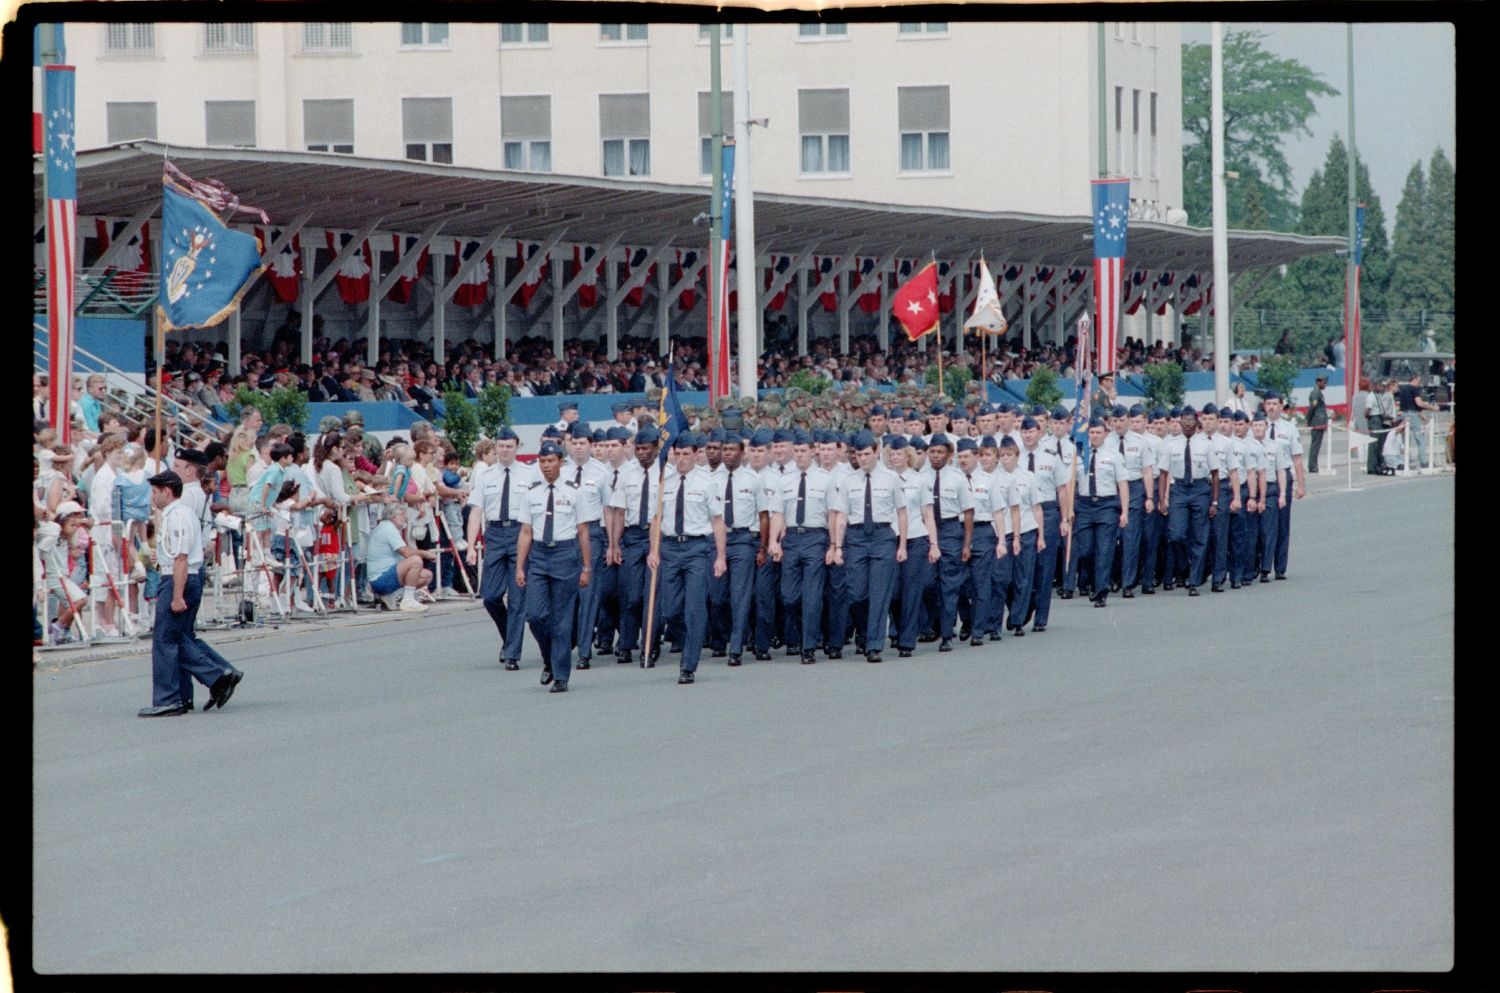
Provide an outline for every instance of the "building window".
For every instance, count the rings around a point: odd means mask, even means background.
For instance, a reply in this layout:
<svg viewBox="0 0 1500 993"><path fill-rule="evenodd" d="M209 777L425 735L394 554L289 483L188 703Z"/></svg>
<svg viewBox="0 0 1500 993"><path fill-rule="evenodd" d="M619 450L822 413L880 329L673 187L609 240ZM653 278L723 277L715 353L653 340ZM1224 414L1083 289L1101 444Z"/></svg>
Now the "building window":
<svg viewBox="0 0 1500 993"><path fill-rule="evenodd" d="M820 174L848 174L851 170L850 156L849 89L805 89L798 92L800 151L800 172L805 175Z"/></svg>
<svg viewBox="0 0 1500 993"><path fill-rule="evenodd" d="M137 140L155 140L157 136L157 105L153 102L106 102L106 122L107 142L112 144Z"/></svg>
<svg viewBox="0 0 1500 993"><path fill-rule="evenodd" d="M401 47L409 48L445 49L449 47L449 26L447 22L425 23L402 22L401 27Z"/></svg>
<svg viewBox="0 0 1500 993"><path fill-rule="evenodd" d="M900 171L905 172L932 171L948 171L951 167L949 144L950 134L949 88L945 86L898 87L898 124L900 132Z"/></svg>
<svg viewBox="0 0 1500 993"><path fill-rule="evenodd" d="M203 53L208 55L231 54L251 54L255 51L254 34L254 23L210 23L204 25L203 46Z"/></svg>
<svg viewBox="0 0 1500 993"><path fill-rule="evenodd" d="M734 24L720 24L720 37L721 43L727 42L733 38ZM704 24L698 25L698 41L701 43L707 43L709 39L709 35L710 25Z"/></svg>
<svg viewBox="0 0 1500 993"><path fill-rule="evenodd" d="M406 159L452 164L453 158L452 98L402 98L403 139Z"/></svg>
<svg viewBox="0 0 1500 993"><path fill-rule="evenodd" d="M543 45L549 43L549 23L501 23L501 43L506 46L515 45Z"/></svg>
<svg viewBox="0 0 1500 993"><path fill-rule="evenodd" d="M602 170L604 176L650 176L650 110L648 94L600 94L600 131L602 142Z"/></svg>
<svg viewBox="0 0 1500 993"><path fill-rule="evenodd" d="M1113 171L1115 175L1120 175L1122 171L1123 100L1123 87L1116 86L1114 90L1114 125L1113 134L1114 138L1113 153Z"/></svg>
<svg viewBox="0 0 1500 993"><path fill-rule="evenodd" d="M512 170L536 172L550 172L552 168L550 145L550 95L535 95L531 96L501 96L501 125L503 168Z"/></svg>
<svg viewBox="0 0 1500 993"><path fill-rule="evenodd" d="M303 101L304 139L306 150L311 151L354 154L354 105L352 99L310 99Z"/></svg>
<svg viewBox="0 0 1500 993"><path fill-rule="evenodd" d="M630 24L612 23L600 23L600 42L643 42L648 40L648 25L643 23Z"/></svg>
<svg viewBox="0 0 1500 993"><path fill-rule="evenodd" d="M1125 26L1124 22L1115 21L1114 24L1114 36L1115 40L1124 40L1125 34Z"/></svg>
<svg viewBox="0 0 1500 993"><path fill-rule="evenodd" d="M352 50L352 24L348 22L319 22L317 23L303 23L302 28L302 50L307 53L348 52Z"/></svg>
<svg viewBox="0 0 1500 993"><path fill-rule="evenodd" d="M1141 133L1141 91L1135 88L1132 92L1132 168L1131 175L1137 177L1141 176L1141 145L1140 141Z"/></svg>
<svg viewBox="0 0 1500 993"><path fill-rule="evenodd" d="M208 146L233 147L254 147L256 143L255 134L255 101L205 101L205 142Z"/></svg>
<svg viewBox="0 0 1500 993"><path fill-rule="evenodd" d="M697 95L698 103L698 128L700 152L700 176L708 176L712 174L713 157L716 146L714 141L711 117L712 111L712 93L701 90ZM734 132L733 125L733 92L721 92L721 128L725 134L732 136Z"/></svg>
<svg viewBox="0 0 1500 993"><path fill-rule="evenodd" d="M948 22L898 22L898 36L942 35L948 33Z"/></svg>
<svg viewBox="0 0 1500 993"><path fill-rule="evenodd" d="M1149 99L1150 174L1152 179L1158 178L1159 171L1158 120L1157 116L1158 102L1158 93L1152 92Z"/></svg>
<svg viewBox="0 0 1500 993"><path fill-rule="evenodd" d="M1140 33L1140 22L1130 22L1130 38L1131 42L1139 44L1141 40Z"/></svg>
<svg viewBox="0 0 1500 993"><path fill-rule="evenodd" d="M106 24L105 53L113 55L154 55L154 23L127 23L125 24Z"/></svg>
<svg viewBox="0 0 1500 993"><path fill-rule="evenodd" d="M847 39L848 27L847 23L841 22L820 22L803 23L798 25L798 40L835 39Z"/></svg>

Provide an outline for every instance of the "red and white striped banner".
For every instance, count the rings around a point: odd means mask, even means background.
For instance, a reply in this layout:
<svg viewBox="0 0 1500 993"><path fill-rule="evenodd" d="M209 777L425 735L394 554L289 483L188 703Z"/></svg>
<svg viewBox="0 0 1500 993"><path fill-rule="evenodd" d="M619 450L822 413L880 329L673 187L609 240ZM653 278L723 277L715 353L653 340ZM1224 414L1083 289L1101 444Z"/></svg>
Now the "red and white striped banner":
<svg viewBox="0 0 1500 993"><path fill-rule="evenodd" d="M1121 307L1124 261L1122 257L1095 258L1094 265L1096 305L1097 353L1096 374L1116 372L1116 354L1119 316Z"/></svg>

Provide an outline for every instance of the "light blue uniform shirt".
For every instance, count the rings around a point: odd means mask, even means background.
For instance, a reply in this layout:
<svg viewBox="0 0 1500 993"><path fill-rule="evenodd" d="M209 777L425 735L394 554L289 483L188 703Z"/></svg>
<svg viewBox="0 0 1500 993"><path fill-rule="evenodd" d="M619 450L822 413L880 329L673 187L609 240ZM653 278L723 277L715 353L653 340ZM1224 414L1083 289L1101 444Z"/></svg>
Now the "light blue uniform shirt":
<svg viewBox="0 0 1500 993"><path fill-rule="evenodd" d="M849 527L862 527L865 522L865 491L867 478L870 485L872 521L877 524L888 525L897 535L897 511L904 506L904 488L900 477L887 467L876 465L870 474L858 469L842 475L836 482L834 509L847 515Z"/></svg>
<svg viewBox="0 0 1500 993"><path fill-rule="evenodd" d="M624 511L624 526L631 527L650 523L656 516L658 489L657 469L654 462L651 467L645 519L641 520L640 507L643 487L648 485L647 472L637 460L632 459L620 467L619 483L610 495L608 506Z"/></svg>
<svg viewBox="0 0 1500 993"><path fill-rule="evenodd" d="M549 494L552 500L551 516L552 522L552 537L554 542L576 541L581 500L580 488L565 480L560 472L555 484L548 484L539 475L525 495L522 523L532 525L532 542L543 545L547 522Z"/></svg>
<svg viewBox="0 0 1500 993"><path fill-rule="evenodd" d="M691 536L704 536L713 534L712 518L723 516L723 502L722 489L716 490L712 476L705 467L695 467L692 471L667 482L662 510L662 535L677 536L676 521L678 502L683 502L683 534Z"/></svg>
<svg viewBox="0 0 1500 993"><path fill-rule="evenodd" d="M804 473L794 465L781 475L779 493L780 511L783 515L785 527L789 530L796 527L827 528L829 508L837 509L835 502L835 480L832 474L816 465L812 465L805 473L806 481L805 489L801 486ZM799 524L797 517L799 498L799 489L803 489L803 519Z"/></svg>
<svg viewBox="0 0 1500 993"><path fill-rule="evenodd" d="M526 511L524 501L531 484L541 477L537 469L515 460L509 467L496 463L487 470L475 481L467 505L482 509L486 523L498 521L508 477L509 493L508 507L511 520L521 523L525 523Z"/></svg>
<svg viewBox="0 0 1500 993"><path fill-rule="evenodd" d="M579 500L578 519L584 523L602 523L604 509L608 503L610 492L609 482L611 473L593 459L582 465L570 460L564 462L560 471L559 478L571 483L577 491Z"/></svg>

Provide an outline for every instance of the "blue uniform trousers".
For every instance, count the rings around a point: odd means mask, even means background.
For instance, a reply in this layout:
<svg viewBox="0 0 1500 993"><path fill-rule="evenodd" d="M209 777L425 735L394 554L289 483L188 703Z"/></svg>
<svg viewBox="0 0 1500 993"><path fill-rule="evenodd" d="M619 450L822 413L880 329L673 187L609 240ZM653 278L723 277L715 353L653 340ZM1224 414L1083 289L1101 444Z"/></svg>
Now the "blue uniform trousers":
<svg viewBox="0 0 1500 993"><path fill-rule="evenodd" d="M1278 545L1281 514L1277 506L1278 497L1281 491L1279 484L1268 474L1266 489L1266 502L1264 511L1260 515L1260 536L1259 568L1262 573L1267 573L1273 570L1275 556Z"/></svg>
<svg viewBox="0 0 1500 993"><path fill-rule="evenodd" d="M1058 550L1063 543L1060 534L1060 512L1056 500L1042 503L1043 519L1043 531L1047 548L1038 554L1032 585L1032 598L1035 624L1044 626L1048 623L1052 590L1058 559Z"/></svg>
<svg viewBox="0 0 1500 993"><path fill-rule="evenodd" d="M1229 508L1234 496L1228 483L1221 480L1216 515L1210 522L1210 546L1212 550L1212 583L1223 584L1229 567L1229 554L1231 530L1233 525L1232 518L1240 516L1238 512L1232 514Z"/></svg>
<svg viewBox="0 0 1500 993"><path fill-rule="evenodd" d="M595 582L599 584L598 599L598 617L596 629L596 642L599 647L612 648L618 627L619 609L619 588L618 584L619 566L602 564L596 567ZM607 549L607 538L605 544Z"/></svg>
<svg viewBox="0 0 1500 993"><path fill-rule="evenodd" d="M955 517L946 519L938 526L938 540L941 556L937 564L940 596L939 633L942 638L952 638L957 617L958 599L959 593L969 572L969 563L963 561L962 550L964 535L964 526L961 518Z"/></svg>
<svg viewBox="0 0 1500 993"><path fill-rule="evenodd" d="M800 644L804 652L811 652L820 640L825 571L824 557L828 547L828 533L824 528L805 528L800 530L795 526L788 526L781 540L783 555L781 579L781 597L789 615L795 615L799 621L798 640L787 642L793 645Z"/></svg>
<svg viewBox="0 0 1500 993"><path fill-rule="evenodd" d="M1006 554L1002 557L996 557L999 539L992 543L987 541L984 553L990 564L987 571L985 596L987 603L986 626L983 630L989 633L997 633L1009 627L1004 620L1014 580L1015 557L1011 551L1011 543L1007 540L1005 548Z"/></svg>
<svg viewBox="0 0 1500 993"><path fill-rule="evenodd" d="M914 649L921 629L922 619L922 599L930 583L934 570L932 564L928 561L929 539L925 536L907 539L907 560L900 564L899 575L900 606L897 646L903 649Z"/></svg>
<svg viewBox="0 0 1500 993"><path fill-rule="evenodd" d="M1076 500L1072 548L1064 589L1070 592L1075 588L1078 565L1085 558L1092 557L1095 598L1107 597L1108 585L1119 528L1120 501L1117 496L1081 497Z"/></svg>
<svg viewBox="0 0 1500 993"><path fill-rule="evenodd" d="M519 661L522 647L526 610L525 603L526 591L515 584L516 546L520 525L502 526L500 522L487 522L484 532L484 573L481 589L482 602L503 636L501 655L506 661Z"/></svg>
<svg viewBox="0 0 1500 993"><path fill-rule="evenodd" d="M171 706L192 701L191 676L208 686L233 668L223 656L195 635L194 624L202 599L202 580L198 574L190 571L186 578L183 597L188 609L176 614L170 608L173 586L170 573L165 574L157 601L152 634L152 706Z"/></svg>
<svg viewBox="0 0 1500 993"><path fill-rule="evenodd" d="M650 549L650 526L625 527L622 537L622 561L618 574L620 608L619 621L619 651L635 651L645 625L643 606L648 595L651 574L646 562ZM653 636L659 638L659 625L653 624Z"/></svg>
<svg viewBox="0 0 1500 993"><path fill-rule="evenodd" d="M591 660L594 644L594 634L598 620L603 589L600 581L602 577L604 555L607 549L607 542L602 525L596 522L589 524L591 582L589 586L579 591L576 623L574 632L580 660Z"/></svg>
<svg viewBox="0 0 1500 993"><path fill-rule="evenodd" d="M1006 628L1019 628L1024 625L1030 609L1032 584L1037 560L1036 539L1038 531L1020 533L1020 554L1014 553L1014 543L1007 550L1011 560L1012 574L1009 595L1006 602L1007 607Z"/></svg>
<svg viewBox="0 0 1500 993"><path fill-rule="evenodd" d="M714 546L713 539L707 536L663 536L661 540L661 576L659 581L662 619L673 624L675 630L683 630L680 664L682 671L690 673L696 670L704 641L707 622L706 602L708 581L712 572Z"/></svg>
<svg viewBox="0 0 1500 993"><path fill-rule="evenodd" d="M1251 581L1256 573L1255 546L1259 528L1259 515L1243 509L1248 502L1248 485L1242 484L1240 488L1241 512L1231 515L1230 530L1231 562L1230 567L1231 579L1242 583Z"/></svg>
<svg viewBox="0 0 1500 993"><path fill-rule="evenodd" d="M1171 547L1173 560L1172 573L1177 576L1186 575L1186 585L1199 586L1203 579L1208 542L1208 511L1210 492L1209 480L1204 479L1186 483L1174 483L1170 491L1168 525L1168 540Z"/></svg>
<svg viewBox="0 0 1500 993"><path fill-rule="evenodd" d="M972 600L970 624L971 638L982 638L985 634L997 630L1000 624L1005 601L992 595L991 576L994 568L997 539L992 523L988 521L975 521L967 586Z"/></svg>
<svg viewBox="0 0 1500 993"><path fill-rule="evenodd" d="M1153 494L1153 511L1148 514L1144 513L1144 500L1142 508L1143 513L1139 579L1142 588L1153 588L1161 578L1158 574L1158 564L1161 554L1162 539L1165 528L1165 519L1155 504L1155 495Z"/></svg>
<svg viewBox="0 0 1500 993"><path fill-rule="evenodd" d="M1285 507L1279 508L1278 514L1279 518L1273 565L1275 574L1282 575L1286 574L1288 563L1292 508L1294 501L1294 485L1292 473L1289 469L1283 475L1283 489L1287 497Z"/></svg>
<svg viewBox="0 0 1500 993"><path fill-rule="evenodd" d="M1127 525L1121 530L1120 582L1122 589L1130 589L1140 582L1140 559L1145 517L1144 509L1145 485L1143 480L1127 480L1129 514Z"/></svg>
<svg viewBox="0 0 1500 993"><path fill-rule="evenodd" d="M731 620L730 597L730 573L726 570L725 576L715 577L710 574L706 584L706 622L705 641L715 652L724 651L727 645ZM728 551L726 539L726 560Z"/></svg>
<svg viewBox="0 0 1500 993"><path fill-rule="evenodd" d="M888 525L876 523L867 528L863 524L846 527L844 553L848 600L849 604L863 604L863 642L867 651L878 652L885 646L891 598L898 567L895 557L898 542L895 533Z"/></svg>
<svg viewBox="0 0 1500 993"><path fill-rule="evenodd" d="M764 564L756 567L754 579L754 649L757 654L767 654L775 627L780 596L780 584L782 564L771 559L768 554Z"/></svg>
<svg viewBox="0 0 1500 993"><path fill-rule="evenodd" d="M580 591L578 585L583 564L576 540L556 541L550 548L538 541L532 543L526 565L526 603L531 629L544 663L550 667L555 682L566 685L571 674L574 615Z"/></svg>
<svg viewBox="0 0 1500 993"><path fill-rule="evenodd" d="M749 634L750 614L756 586L756 569L755 560L759 547L759 528L755 531L733 528L728 531L726 545L727 581L730 617L727 650L729 655L737 656L742 653Z"/></svg>
<svg viewBox="0 0 1500 993"><path fill-rule="evenodd" d="M848 581L846 565L830 564L825 568L824 617L823 629L827 649L841 649L847 639L850 617L850 599L848 593Z"/></svg>

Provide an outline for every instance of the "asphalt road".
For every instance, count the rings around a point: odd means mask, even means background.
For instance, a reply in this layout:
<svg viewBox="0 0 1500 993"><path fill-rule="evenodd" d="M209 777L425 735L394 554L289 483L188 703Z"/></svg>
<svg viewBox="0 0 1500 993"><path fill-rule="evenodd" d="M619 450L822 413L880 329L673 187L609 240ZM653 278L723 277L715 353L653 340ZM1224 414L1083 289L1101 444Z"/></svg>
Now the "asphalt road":
<svg viewBox="0 0 1500 993"><path fill-rule="evenodd" d="M1453 476L1318 493L1296 506L1290 581L1189 600L1181 591L1094 610L1081 600L1057 604L1047 634L908 660L750 663L734 671L706 658L695 686L677 687L672 663L650 671L604 663L576 676L566 697L544 692L531 639L519 674L497 667L495 631L480 607L332 629L294 629L224 649L248 675L226 710L148 722L133 715L149 701L149 660L137 656L37 672L34 699L34 968L47 973L803 970L1158 971L1441 971L1453 964Z"/></svg>

